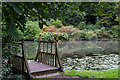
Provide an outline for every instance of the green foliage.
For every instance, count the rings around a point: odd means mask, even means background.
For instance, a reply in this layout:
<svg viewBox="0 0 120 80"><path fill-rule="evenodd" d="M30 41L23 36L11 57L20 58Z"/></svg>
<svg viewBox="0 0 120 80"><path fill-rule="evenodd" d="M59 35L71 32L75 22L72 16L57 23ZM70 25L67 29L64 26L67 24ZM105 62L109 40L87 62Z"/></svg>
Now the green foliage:
<svg viewBox="0 0 120 80"><path fill-rule="evenodd" d="M84 22L80 23L81 22L79 21L85 21L85 20L84 16L88 15L92 15L99 16L97 15L101 16L98 18L101 19L100 22L100 24L104 25L104 23L105 23L109 24L110 22L113 23L109 20L116 21L114 20L118 19L118 3L85 3L72 3L74 4L68 3L35 3L14 3L10 2L12 3L3 3L3 21L7 23L4 24L8 26L6 27L8 34L11 34L14 38L18 38L19 35L16 31L15 33L17 26L23 33L24 26L26 21L24 20L27 19L31 20L38 19L39 19L39 27L43 28L43 24L46 24L45 20L49 21L51 18L54 19L50 21L51 23L51 25L55 25L56 27L60 27L62 26L62 22L70 25L74 25L81 23L79 24L78 27L79 29L83 29L82 28L85 24ZM96 24L94 28L94 25L86 25L85 28L88 29L95 29L97 26L97 25ZM111 10L112 10L115 9L114 13L111 14ZM108 6L106 7L106 4ZM58 19L55 18L58 17ZM108 8L109 9L105 9L107 8ZM103 22L106 21L108 22ZM40 5L40 9L39 7ZM9 16L9 20L8 18ZM30 36L32 36L31 34ZM113 6L110 6L111 5ZM10 15L7 15L8 14ZM69 21L66 21L67 20Z"/></svg>
<svg viewBox="0 0 120 80"><path fill-rule="evenodd" d="M36 35L36 39L34 40L39 41L39 38L42 37L44 41L45 40L55 40L55 36L58 40L62 41L64 40L68 40L68 35L65 33L61 33L49 32L43 32L45 33L41 33Z"/></svg>
<svg viewBox="0 0 120 80"><path fill-rule="evenodd" d="M67 12L66 10L66 14L65 17L64 25L69 26L67 25L71 26L70 25L76 26L81 22L85 21L85 17L84 19L85 14L84 13L86 12L81 13L83 12L79 11L79 9L73 9L69 8ZM79 2L78 4L80 4ZM77 5L76 7L78 7Z"/></svg>
<svg viewBox="0 0 120 80"><path fill-rule="evenodd" d="M13 4L13 2L7 3L9 2L4 2L2 6L3 6L2 9L3 7L2 11L3 9L2 15L3 13L3 22L5 22L6 28L8 33L12 35L15 39L16 38L20 35L16 35L18 34L13 31L15 31L17 27L23 32L24 31L24 27L26 22L26 18L28 20L32 20L34 21L35 19L39 20L39 27L42 28L45 23L46 25L46 22L42 20L44 19L49 21L51 18L56 19L56 17L59 17L61 21L64 21L64 18L61 16L64 16L65 12L68 8L65 7L71 5L71 3L61 3L57 2L59 3L54 2L50 3L50 2L45 3L39 2L41 3L28 2L30 3L18 3L14 2ZM55 25L57 25L57 27L61 26L61 22L58 20L56 21L60 23ZM76 3L73 4L76 5Z"/></svg>
<svg viewBox="0 0 120 80"><path fill-rule="evenodd" d="M105 27L102 27L101 30L103 33L105 31Z"/></svg>
<svg viewBox="0 0 120 80"><path fill-rule="evenodd" d="M2 69L2 80L15 80L13 79L18 80L25 80L25 77L21 74L13 74L11 69L10 66L10 65L5 66L4 64L2 67L3 71Z"/></svg>
<svg viewBox="0 0 120 80"><path fill-rule="evenodd" d="M83 22L82 22L76 27L79 28L81 30L87 29L88 30L93 30L93 31L97 29L100 29L102 26L97 23L98 24L92 25L94 24L89 24L87 25Z"/></svg>
<svg viewBox="0 0 120 80"><path fill-rule="evenodd" d="M96 39L97 41L97 36L94 32L94 31L83 29L85 30L81 30L79 31L73 32L71 36L72 40L78 40L76 39L81 40L91 40Z"/></svg>
<svg viewBox="0 0 120 80"><path fill-rule="evenodd" d="M120 29L119 26L120 25L115 25L117 26L112 26L113 37L117 38L119 34Z"/></svg>
<svg viewBox="0 0 120 80"><path fill-rule="evenodd" d="M13 56L18 52L18 47L17 40L15 40L12 36L7 34L4 30L4 29L3 27L3 31L2 44L2 58L5 59L9 59ZM11 80L16 78L16 80L22 79L22 76L14 74L13 73L11 69L11 65L9 64L5 65L7 64L3 61L2 62L3 66L2 64L2 80Z"/></svg>
<svg viewBox="0 0 120 80"><path fill-rule="evenodd" d="M48 22L47 22L49 26L56 26L54 27L59 28L63 26L62 22L61 21L57 19L57 20L52 19Z"/></svg>
<svg viewBox="0 0 120 80"><path fill-rule="evenodd" d="M86 31L82 30L81 31L77 31L72 33L71 36L71 40L76 40L76 39L80 40L84 40L86 35Z"/></svg>
<svg viewBox="0 0 120 80"><path fill-rule="evenodd" d="M64 26L60 28L59 31L63 33L67 33L69 38L71 38L72 33L77 32L75 31L79 31L79 29L75 28L72 26Z"/></svg>
<svg viewBox="0 0 120 80"><path fill-rule="evenodd" d="M24 14L23 13L23 10L16 4L9 2L11 3L7 3L12 7L13 7L14 10L20 15Z"/></svg>
<svg viewBox="0 0 120 80"><path fill-rule="evenodd" d="M96 34L92 34L92 36L90 36L89 40L98 40L98 38Z"/></svg>
<svg viewBox="0 0 120 80"><path fill-rule="evenodd" d="M82 40L91 40L95 39L96 40L101 39L105 39L108 38L106 39L111 38L117 38L118 36L118 28L117 30L118 26L112 28L112 30L108 28L104 27L100 27L102 26L95 24L97 25L86 25L79 30L71 33L70 38L71 39L73 40L77 39Z"/></svg>
<svg viewBox="0 0 120 80"><path fill-rule="evenodd" d="M78 26L77 24L77 28L81 30L84 29L86 24L84 23L86 22L80 22Z"/></svg>
<svg viewBox="0 0 120 80"><path fill-rule="evenodd" d="M7 58L7 59L14 55L18 49L17 40L16 40L9 35L5 33L4 32L3 30L2 44L2 56L3 58ZM11 47L11 51L10 53L10 49Z"/></svg>
<svg viewBox="0 0 120 80"><path fill-rule="evenodd" d="M49 27L45 25L44 24L42 30L41 28L41 33L44 32L59 32L59 30L54 26L49 26Z"/></svg>
<svg viewBox="0 0 120 80"><path fill-rule="evenodd" d="M26 23L25 29L24 32L24 38L27 39L34 39L36 34L39 34L40 33L40 29L38 23L38 21L33 21L35 22L29 21L27 22Z"/></svg>
<svg viewBox="0 0 120 80"><path fill-rule="evenodd" d="M101 25L97 24L93 25L93 24L89 25L86 25L86 29L91 30L101 29L99 28L102 27Z"/></svg>
<svg viewBox="0 0 120 80"><path fill-rule="evenodd" d="M74 76L87 77L92 78L90 77L104 78L118 78L118 69L109 69L111 70L97 71L88 70L78 71L72 70L68 71L70 70L65 70L65 72L61 74L69 76Z"/></svg>
<svg viewBox="0 0 120 80"><path fill-rule="evenodd" d="M25 21L25 18L23 14L23 10L24 9L20 8L21 3L4 3L2 4L3 8L2 6L3 13L2 11L3 18L3 22L6 28L6 30L7 34L11 35L13 38L18 39L19 39L19 36L17 32L15 32L18 25L21 29L22 31L22 26L20 25L24 25Z"/></svg>
<svg viewBox="0 0 120 80"><path fill-rule="evenodd" d="M119 29L120 31L119 25L114 25L116 26L112 26L112 30L116 32L118 32Z"/></svg>
<svg viewBox="0 0 120 80"><path fill-rule="evenodd" d="M84 17L87 15L90 15L99 16L100 21L99 19L101 25L107 26L104 24L107 24L114 25L110 23L114 23L117 19L118 22L119 8L119 3L103 3L99 2L93 3L86 2L82 3L75 3L77 2L69 3L65 3L57 2L59 3L54 2L40 3L30 3L32 2L26 3L15 3L9 2L11 3L4 2L2 6L3 10L3 22L5 22L6 27L8 34L11 34L14 38L18 38L19 35L15 32L13 31L15 31L17 27L23 32L24 31L24 27L26 22L26 18L28 20L32 20L34 21L35 19L39 20L39 27L42 28L46 23L47 22L43 20L45 20L49 21L50 19L54 19L56 27L57 27L61 26L61 22L67 25L72 25L77 26L80 22L81 21L86 21ZM57 21L56 19L57 17ZM115 24L117 24L116 22Z"/></svg>

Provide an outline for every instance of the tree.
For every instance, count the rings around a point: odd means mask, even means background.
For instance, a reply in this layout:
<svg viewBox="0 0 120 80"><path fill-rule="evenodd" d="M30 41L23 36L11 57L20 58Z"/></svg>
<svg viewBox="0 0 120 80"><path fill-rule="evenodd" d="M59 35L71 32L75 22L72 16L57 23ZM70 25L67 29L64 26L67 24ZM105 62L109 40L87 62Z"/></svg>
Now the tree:
<svg viewBox="0 0 120 80"><path fill-rule="evenodd" d="M62 18L62 17L64 14L63 9L64 11L67 10L66 6L69 6L73 4L69 3L64 3L52 2L54 3L47 2L49 3L41 2L37 3L33 2L25 3L27 2L21 3L23 2L19 3L5 2L4 1L2 9L3 11L2 18L3 16L3 25L6 26L6 33L11 35L15 38L18 38L18 35L16 31L15 33L16 29L16 28L20 27L19 28L23 33L24 31L24 27L27 19L28 20L34 20L36 17L39 21L39 26L42 30L43 24L45 24L47 23L43 21L43 19L48 20L52 19L50 18L57 19L57 17L61 17L61 21L62 20L64 20L64 18Z"/></svg>
<svg viewBox="0 0 120 80"><path fill-rule="evenodd" d="M14 2L16 3L10 2L6 2L2 3L3 7L2 8L3 12L2 16L3 18L3 22L5 26L6 24L6 32L11 35L15 38L18 38L18 35L16 31L15 33L17 27L19 27L19 28L23 33L24 31L24 27L27 20L35 20L35 19L39 20L39 26L42 30L43 25L47 23L42 19L49 20L52 18L54 19L58 19L61 20L64 24L66 19L66 16L67 18L68 14L71 14L71 16L76 16L76 13L79 17L81 13L82 15L82 12L86 12L84 13L87 17L87 15L100 16L101 18L101 16L109 14L108 10L109 11L112 11L113 8L111 10L111 4L112 4L112 8L113 7L118 3L98 3L99 2L94 3L84 2L79 3L75 2L63 2L65 3L61 2L38 2L40 3L32 2L19 2L21 3ZM112 13L112 17L114 14L116 17L115 11L113 15ZM69 21L68 19L67 23ZM107 10L107 14L106 12ZM77 17L76 18L77 20Z"/></svg>

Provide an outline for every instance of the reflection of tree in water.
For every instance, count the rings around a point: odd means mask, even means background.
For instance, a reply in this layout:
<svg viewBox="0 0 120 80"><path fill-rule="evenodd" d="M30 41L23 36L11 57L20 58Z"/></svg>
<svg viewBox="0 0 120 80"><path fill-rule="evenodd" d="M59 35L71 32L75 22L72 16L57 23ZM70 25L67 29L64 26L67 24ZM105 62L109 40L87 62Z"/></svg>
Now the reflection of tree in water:
<svg viewBox="0 0 120 80"><path fill-rule="evenodd" d="M67 53L76 53L76 52L81 54L82 53L89 54L93 53L91 54L98 54L102 53L103 54L118 53L118 42L116 41L71 41L69 42L70 41L67 42L59 43L59 49L60 53L64 53L62 54Z"/></svg>

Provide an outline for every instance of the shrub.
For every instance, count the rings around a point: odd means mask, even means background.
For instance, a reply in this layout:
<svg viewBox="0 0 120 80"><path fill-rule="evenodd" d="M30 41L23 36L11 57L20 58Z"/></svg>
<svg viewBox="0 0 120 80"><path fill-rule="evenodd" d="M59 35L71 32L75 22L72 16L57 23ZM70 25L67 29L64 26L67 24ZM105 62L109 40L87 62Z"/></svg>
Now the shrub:
<svg viewBox="0 0 120 80"><path fill-rule="evenodd" d="M15 80L15 78L18 78L16 80L22 80L20 79L24 80L21 78L23 77L15 74L14 75L11 69L11 65L9 64L6 65L5 61L3 59L9 59L16 54L19 50L18 43L17 45L17 40L16 40L11 36L7 34L3 31L2 44L2 54L3 52L2 56L2 64L1 62L2 66L1 65L2 69L2 73L0 71L0 76L1 78L1 73L2 75L2 80Z"/></svg>
<svg viewBox="0 0 120 80"><path fill-rule="evenodd" d="M118 32L118 30L120 30L119 26L117 25L113 26L112 25L112 30L116 32Z"/></svg>
<svg viewBox="0 0 120 80"><path fill-rule="evenodd" d="M112 30L109 30L105 32L107 33L109 38L114 38L114 34Z"/></svg>
<svg viewBox="0 0 120 80"><path fill-rule="evenodd" d="M60 31L56 28L54 27L56 26L50 26L48 30L46 31L49 32L57 32L58 33Z"/></svg>
<svg viewBox="0 0 120 80"><path fill-rule="evenodd" d="M37 35L36 34L36 39L34 40L39 41L39 37L41 37L45 40L54 40L55 36L56 36L57 39L61 41L66 40L68 40L68 35L65 33L61 33L49 32L43 32L45 33L41 33Z"/></svg>
<svg viewBox="0 0 120 80"><path fill-rule="evenodd" d="M105 31L105 27L101 27L103 28L99 29L103 32Z"/></svg>
<svg viewBox="0 0 120 80"><path fill-rule="evenodd" d="M54 27L59 28L63 26L62 22L61 21L57 19L58 20L51 19L47 24L50 26L56 26Z"/></svg>
<svg viewBox="0 0 120 80"><path fill-rule="evenodd" d="M41 32L47 32L49 28L48 26L44 25L43 24L43 29L42 27Z"/></svg>
<svg viewBox="0 0 120 80"><path fill-rule="evenodd" d="M27 39L34 39L36 34L40 33L40 29L38 23L38 21L33 21L35 22L29 21L26 23L24 34L24 38Z"/></svg>
<svg viewBox="0 0 120 80"><path fill-rule="evenodd" d="M81 31L77 31L72 33L71 36L72 40L77 40L75 39L81 40L85 39L86 33L86 31L82 30Z"/></svg>
<svg viewBox="0 0 120 80"><path fill-rule="evenodd" d="M112 25L112 29L114 38L117 38L118 36L118 31L120 31L120 27L117 25L113 26Z"/></svg>
<svg viewBox="0 0 120 80"><path fill-rule="evenodd" d="M89 40L98 40L98 38L96 34L92 34L92 36L90 36Z"/></svg>
<svg viewBox="0 0 120 80"><path fill-rule="evenodd" d="M3 71L2 72L2 80L25 80L25 77L21 74L13 74L12 70L11 70L10 66L6 65L8 66L4 65L2 67Z"/></svg>
<svg viewBox="0 0 120 80"><path fill-rule="evenodd" d="M69 33L70 32L80 31L78 30L80 29L75 28L72 26L64 26L59 29L60 31L60 32L64 33L65 32Z"/></svg>
<svg viewBox="0 0 120 80"><path fill-rule="evenodd" d="M77 32L73 32L71 35L71 38L72 40L79 39L81 35L81 31L75 31Z"/></svg>
<svg viewBox="0 0 120 80"><path fill-rule="evenodd" d="M58 32L60 31L56 28L54 27L56 26L49 26L49 27L45 25L43 25L43 28L41 30L42 34L44 32Z"/></svg>
<svg viewBox="0 0 120 80"><path fill-rule="evenodd" d="M95 29L95 32L98 37L98 38L102 38L101 34L101 30L97 29L96 31Z"/></svg>
<svg viewBox="0 0 120 80"><path fill-rule="evenodd" d="M79 31L79 29L75 28L72 26L64 26L60 28L59 31L63 33L67 33L69 37L70 39L72 35L71 34L77 31Z"/></svg>
<svg viewBox="0 0 120 80"><path fill-rule="evenodd" d="M85 38L87 39L91 39L90 38L94 33L94 31L87 31L86 34Z"/></svg>
<svg viewBox="0 0 120 80"><path fill-rule="evenodd" d="M103 27L100 29L95 30L95 32L99 39L100 37L100 39L107 38L114 38L118 36L114 34L116 33L115 32L111 30L107 30L105 29L107 28Z"/></svg>
<svg viewBox="0 0 120 80"><path fill-rule="evenodd" d="M90 25L86 25L85 28L91 30L101 29L100 28L101 26L97 24L93 25L94 24L88 24Z"/></svg>
<svg viewBox="0 0 120 80"><path fill-rule="evenodd" d="M85 29L85 24L86 26L85 22L80 22L78 26L77 25L78 30L79 28L80 30Z"/></svg>
<svg viewBox="0 0 120 80"><path fill-rule="evenodd" d="M105 27L102 27L99 32L99 36L101 39L104 38L109 38L109 33L107 32Z"/></svg>
<svg viewBox="0 0 120 80"><path fill-rule="evenodd" d="M96 25L90 24L86 25L85 22L80 22L80 24L76 27L79 28L81 30L87 29L88 30L93 30L100 29L101 26L98 24L94 24Z"/></svg>
<svg viewBox="0 0 120 80"><path fill-rule="evenodd" d="M94 31L85 30L81 30L79 31L73 32L71 35L72 40L77 40L75 39L82 40L90 40L90 38L94 33L95 35Z"/></svg>

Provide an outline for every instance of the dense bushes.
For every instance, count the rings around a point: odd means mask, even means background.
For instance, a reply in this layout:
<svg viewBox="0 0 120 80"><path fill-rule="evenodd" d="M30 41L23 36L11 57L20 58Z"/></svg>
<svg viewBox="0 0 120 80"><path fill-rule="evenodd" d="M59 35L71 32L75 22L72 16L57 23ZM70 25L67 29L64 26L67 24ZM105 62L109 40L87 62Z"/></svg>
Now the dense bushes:
<svg viewBox="0 0 120 80"><path fill-rule="evenodd" d="M44 24L42 30L41 28L41 33L44 32L59 32L59 30L54 26L49 26L49 27L45 25Z"/></svg>
<svg viewBox="0 0 120 80"><path fill-rule="evenodd" d="M46 25L51 26L56 26L54 27L59 28L63 26L62 22L60 20L56 19L57 20L52 19L46 23L48 24Z"/></svg>
<svg viewBox="0 0 120 80"><path fill-rule="evenodd" d="M24 34L24 38L27 39L34 39L36 34L38 34L40 31L40 29L38 25L38 21L32 22L33 21L28 21L26 24Z"/></svg>
<svg viewBox="0 0 120 80"><path fill-rule="evenodd" d="M108 38L106 39L113 38L117 38L118 36L118 32L117 34L118 30L118 26L114 26L111 28L102 27L102 26L98 24L92 25L94 24L86 25L84 23L82 24L81 23L76 27L78 28L84 32L84 34L82 34L86 37L84 38L90 40L90 38L94 35L92 35L93 33L96 38L97 40L97 38L100 39L105 39ZM82 25L82 27L80 26Z"/></svg>
<svg viewBox="0 0 120 80"><path fill-rule="evenodd" d="M5 66L3 64L2 69L3 69L2 72L2 80L25 80L25 76L24 78L23 74L14 74L9 65Z"/></svg>
<svg viewBox="0 0 120 80"><path fill-rule="evenodd" d="M88 29L86 30L91 30L100 29L102 26L97 23L94 25L95 24L90 24L86 25L85 22L80 22L78 26L76 27L79 28L81 30Z"/></svg>
<svg viewBox="0 0 120 80"><path fill-rule="evenodd" d="M54 26L49 26L49 27L45 25L44 24L43 28L42 28L40 33L36 35L36 39L34 39L38 41L39 39L39 37L41 37L45 39L46 40L54 40L55 36L58 40L64 41L62 40L68 40L68 34L66 33L62 33Z"/></svg>
<svg viewBox="0 0 120 80"><path fill-rule="evenodd" d="M21 30L20 31L18 27L17 30L17 31L20 37L20 38L24 38L26 40L31 40L35 39L35 35L39 33L40 33L40 29L38 23L38 21L33 21L35 22L29 21L27 22L26 23L25 28L23 32Z"/></svg>
<svg viewBox="0 0 120 80"><path fill-rule="evenodd" d="M39 41L39 38L42 37L42 39L47 40L54 40L55 38L55 37L59 40L61 41L66 40L68 40L68 35L65 33L61 33L49 32L45 32L41 33L37 35L36 34L36 39L34 40Z"/></svg>
<svg viewBox="0 0 120 80"><path fill-rule="evenodd" d="M87 27L85 30L85 28L81 30L72 26L64 26L58 29L54 26L49 26L51 27L44 26L46 27L42 27L44 28L40 31L43 32L51 32L60 33L64 33L68 35L68 40L91 40L106 39L117 38L118 36L117 31L116 33L115 29L111 30L104 27L100 28L92 28L92 27L88 29Z"/></svg>
<svg viewBox="0 0 120 80"><path fill-rule="evenodd" d="M60 38L62 38L59 40L95 40L100 39L117 38L118 36L118 26L114 26L111 28L102 27L102 26L97 23L95 25L91 24L86 25L85 22L80 22L80 24L76 27L78 28L76 28L72 26L63 26L62 22L59 20L50 19L52 20L48 21L47 22L48 26L44 25L43 24L43 28L40 30L38 25L38 21L32 22L33 21L28 21L26 24L24 33L18 30L19 34L24 35L21 37L24 37L24 39L30 39L28 40L32 39L32 40L36 38L35 36L42 36L42 38L44 34L44 36L48 36L52 38L51 39L52 39L53 34L57 34L58 37L58 34L62 36L63 37L59 37ZM67 39L66 37L61 35L61 34L63 34L68 35ZM51 35L51 36L49 35L50 33ZM41 33L42 35L40 35ZM47 38L49 39L51 38Z"/></svg>
<svg viewBox="0 0 120 80"><path fill-rule="evenodd" d="M11 66L13 65L7 64L7 66L4 60L7 59L9 59L17 53L19 46L18 48L17 40L16 40L12 37L10 36L12 35L5 34L7 33L3 30L2 44L2 61L3 59L2 63L2 67L1 65L2 69L2 80L15 80L13 79L18 80L22 80L20 79L24 80L22 74L17 75L19 74L14 74L12 70L11 71ZM1 77L1 72L0 75Z"/></svg>
<svg viewBox="0 0 120 80"><path fill-rule="evenodd" d="M69 38L70 40L72 36L72 32L73 33L77 31L79 31L79 29L75 28L72 26L64 26L62 27L58 30L62 33L67 33Z"/></svg>

